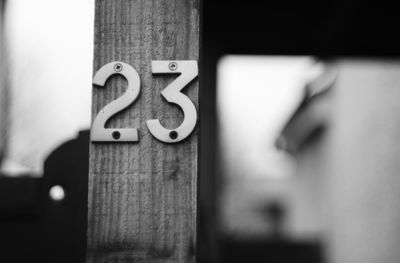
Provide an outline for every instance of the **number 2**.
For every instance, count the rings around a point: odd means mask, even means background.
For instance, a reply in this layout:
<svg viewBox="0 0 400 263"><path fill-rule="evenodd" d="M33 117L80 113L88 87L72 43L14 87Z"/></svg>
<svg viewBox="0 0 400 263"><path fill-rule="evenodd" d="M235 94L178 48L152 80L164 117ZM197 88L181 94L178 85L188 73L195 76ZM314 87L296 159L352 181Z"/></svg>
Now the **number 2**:
<svg viewBox="0 0 400 263"><path fill-rule="evenodd" d="M163 127L158 119L147 120L146 124L151 134L156 138L161 141L169 143L175 143L181 141L190 135L194 129L197 121L197 114L195 106L191 100L180 91L198 75L198 70L197 61L192 61L188 60L186 61L152 61L152 74L159 74L163 73L168 74L174 74L181 73L181 75L166 87L161 93L161 94L168 102L176 104L182 109L184 115L184 119L180 126L172 130L167 129Z"/></svg>
<svg viewBox="0 0 400 263"><path fill-rule="evenodd" d="M107 79L115 74L119 74L125 77L129 83L126 91L122 96L108 104L98 113L93 122L91 134L91 141L96 142L134 142L138 141L138 130L135 128L126 129L114 128L105 128L106 121L114 115L127 107L134 102L139 94L140 88L140 79L138 74L134 68L128 64L116 61L107 64L97 71L93 79L93 84L102 87L104 86Z"/></svg>

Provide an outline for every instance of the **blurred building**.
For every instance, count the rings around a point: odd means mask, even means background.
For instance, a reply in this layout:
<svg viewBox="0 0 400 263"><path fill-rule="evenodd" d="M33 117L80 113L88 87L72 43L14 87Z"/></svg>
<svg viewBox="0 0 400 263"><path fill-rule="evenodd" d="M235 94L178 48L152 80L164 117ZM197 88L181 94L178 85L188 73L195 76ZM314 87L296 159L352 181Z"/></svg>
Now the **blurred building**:
<svg viewBox="0 0 400 263"><path fill-rule="evenodd" d="M227 55L220 60L218 66L218 88L217 92L218 126L218 168L216 174L220 183L217 191L218 197L218 221L217 227L221 246L222 262L296 262L318 263L322 261L321 242L323 231L321 224L320 211L315 205L314 199L310 200L309 190L317 183L307 177L298 175L293 158L274 147L274 142L286 120L302 100L305 80L318 73L319 65L311 56L267 56Z"/></svg>
<svg viewBox="0 0 400 263"><path fill-rule="evenodd" d="M305 192L311 205L318 211L325 230L324 234L328 263L368 263L383 262L394 263L399 261L400 253L398 246L400 239L400 209L398 203L400 199L400 146L398 142L400 131L400 65L398 61L375 59L340 59L327 63L328 69L321 77L310 83L304 101L284 129L282 134L285 139L284 147L294 154L298 161L298 177L311 182ZM319 93L318 88L324 85L328 87Z"/></svg>

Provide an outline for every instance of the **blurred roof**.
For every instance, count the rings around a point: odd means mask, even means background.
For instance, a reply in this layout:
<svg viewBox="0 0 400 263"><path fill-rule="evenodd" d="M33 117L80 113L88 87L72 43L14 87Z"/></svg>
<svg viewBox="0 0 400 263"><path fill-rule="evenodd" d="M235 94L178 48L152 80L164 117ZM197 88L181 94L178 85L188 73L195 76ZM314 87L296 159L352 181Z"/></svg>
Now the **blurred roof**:
<svg viewBox="0 0 400 263"><path fill-rule="evenodd" d="M328 116L330 108L329 92L334 85L338 73L332 64L329 68L324 69L322 73L313 79L306 83L304 90L304 95L303 99L284 127L279 137L276 141L276 147L293 154L300 150L319 135L326 128L329 121Z"/></svg>

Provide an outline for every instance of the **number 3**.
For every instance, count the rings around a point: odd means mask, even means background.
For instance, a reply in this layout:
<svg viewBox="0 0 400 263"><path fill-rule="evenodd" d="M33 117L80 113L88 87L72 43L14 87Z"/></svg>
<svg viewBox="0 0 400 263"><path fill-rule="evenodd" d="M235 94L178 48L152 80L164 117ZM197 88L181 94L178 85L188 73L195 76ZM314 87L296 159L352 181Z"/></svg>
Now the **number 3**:
<svg viewBox="0 0 400 263"><path fill-rule="evenodd" d="M176 104L182 109L184 115L184 119L181 125L174 130L170 130L163 127L158 119L154 119L146 121L146 124L151 134L156 138L161 141L169 143L173 143L181 141L190 135L195 127L197 119L197 114L195 106L191 100L180 91L198 75L197 61L152 61L152 70L153 74L161 74L159 73L174 74L181 73L181 75L163 90L161 94L168 102Z"/></svg>

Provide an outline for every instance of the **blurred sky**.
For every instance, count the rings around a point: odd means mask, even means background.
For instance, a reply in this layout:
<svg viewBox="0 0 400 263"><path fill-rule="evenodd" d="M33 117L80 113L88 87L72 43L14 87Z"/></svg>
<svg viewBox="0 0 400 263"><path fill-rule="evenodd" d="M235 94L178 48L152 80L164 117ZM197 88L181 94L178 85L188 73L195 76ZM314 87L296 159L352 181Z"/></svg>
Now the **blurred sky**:
<svg viewBox="0 0 400 263"><path fill-rule="evenodd" d="M310 71L315 63L311 57L256 56L234 56L230 55L221 59L218 65L218 82L217 103L220 128L220 139L227 161L234 164L233 171L237 171L239 166L246 170L248 176L260 176L281 177L285 173L279 165L282 155L275 150L273 145L282 127L302 97L305 80L309 77Z"/></svg>
<svg viewBox="0 0 400 263"><path fill-rule="evenodd" d="M11 126L9 132L10 139L8 153L8 159L9 169L15 172L24 167L33 172L41 173L44 160L51 151L63 142L76 136L80 129L89 128L90 123L92 63L93 51L94 0L13 0L7 2L6 18L8 53L10 65L11 99Z"/></svg>

